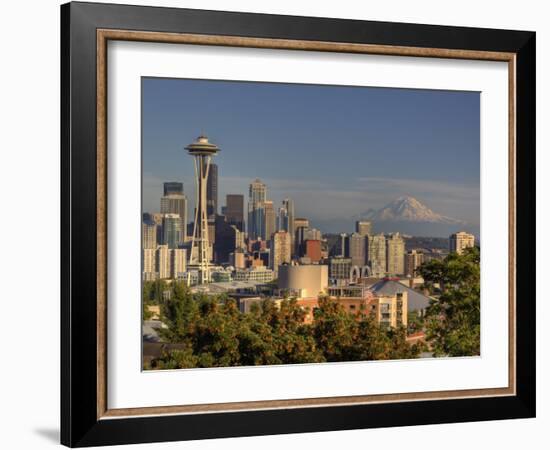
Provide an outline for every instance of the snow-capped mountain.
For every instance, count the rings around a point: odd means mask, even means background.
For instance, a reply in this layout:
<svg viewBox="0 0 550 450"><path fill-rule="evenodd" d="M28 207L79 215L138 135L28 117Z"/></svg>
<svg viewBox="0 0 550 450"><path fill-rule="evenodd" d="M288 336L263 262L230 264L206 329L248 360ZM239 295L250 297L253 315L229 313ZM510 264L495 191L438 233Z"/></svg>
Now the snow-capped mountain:
<svg viewBox="0 0 550 450"><path fill-rule="evenodd" d="M465 222L439 214L433 211L428 207L413 197L409 196L402 196L391 202L384 207L378 210L371 209L362 214L363 218L371 220L375 222L419 222L450 225L461 225Z"/></svg>

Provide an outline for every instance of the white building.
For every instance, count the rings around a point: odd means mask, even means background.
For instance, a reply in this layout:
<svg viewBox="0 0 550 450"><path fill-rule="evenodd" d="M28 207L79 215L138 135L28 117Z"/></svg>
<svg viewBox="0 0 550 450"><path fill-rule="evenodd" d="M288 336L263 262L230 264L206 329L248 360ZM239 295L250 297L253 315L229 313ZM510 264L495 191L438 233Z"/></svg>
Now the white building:
<svg viewBox="0 0 550 450"><path fill-rule="evenodd" d="M187 253L186 249L171 249L166 245L159 245L154 249L142 249L142 277L144 281L153 281L157 279L176 279L182 277L186 270L186 265Z"/></svg>
<svg viewBox="0 0 550 450"><path fill-rule="evenodd" d="M475 243L475 239L474 235L463 231L456 233L452 234L449 238L449 252L455 252L460 255L463 253L464 249L474 247Z"/></svg>
<svg viewBox="0 0 550 450"><path fill-rule="evenodd" d="M390 275L403 275L405 272L404 264L405 262L405 243L403 237L398 233L394 233L390 238L386 240L387 248L387 273Z"/></svg>

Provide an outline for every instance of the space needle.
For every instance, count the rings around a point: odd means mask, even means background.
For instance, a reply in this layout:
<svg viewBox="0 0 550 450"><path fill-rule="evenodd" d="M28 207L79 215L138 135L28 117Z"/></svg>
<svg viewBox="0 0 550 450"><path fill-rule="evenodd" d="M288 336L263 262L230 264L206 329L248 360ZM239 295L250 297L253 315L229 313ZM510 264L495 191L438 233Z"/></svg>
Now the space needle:
<svg viewBox="0 0 550 450"><path fill-rule="evenodd" d="M185 147L189 155L194 156L195 178L195 213L191 251L189 261L189 269L198 271L198 284L209 283L211 279L210 272L209 261L210 257L209 253L210 245L208 233L207 198L207 183L212 156L216 155L220 149L215 144L210 143L207 136L201 135L192 143ZM190 285L190 273L188 269L188 285Z"/></svg>

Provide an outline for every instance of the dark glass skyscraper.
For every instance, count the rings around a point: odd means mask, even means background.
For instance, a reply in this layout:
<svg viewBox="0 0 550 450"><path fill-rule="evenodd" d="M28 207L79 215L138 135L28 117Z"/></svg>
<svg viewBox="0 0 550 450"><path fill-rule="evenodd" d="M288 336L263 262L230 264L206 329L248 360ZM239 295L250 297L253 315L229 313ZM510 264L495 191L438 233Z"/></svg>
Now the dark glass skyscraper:
<svg viewBox="0 0 550 450"><path fill-rule="evenodd" d="M214 219L218 212L218 167L215 163L211 163L209 169L208 177L207 182L207 217Z"/></svg>
<svg viewBox="0 0 550 450"><path fill-rule="evenodd" d="M175 195L183 195L183 183L179 182L164 182L164 196Z"/></svg>
<svg viewBox="0 0 550 450"><path fill-rule="evenodd" d="M226 197L226 204L224 212L228 223L236 226L240 231L244 231L244 195L240 194L228 194Z"/></svg>
<svg viewBox="0 0 550 450"><path fill-rule="evenodd" d="M266 186L260 179L256 179L249 185L248 214L248 237L253 240L260 238L266 239L262 234L264 230L265 214L265 209L264 204L266 200L266 195L267 193Z"/></svg>

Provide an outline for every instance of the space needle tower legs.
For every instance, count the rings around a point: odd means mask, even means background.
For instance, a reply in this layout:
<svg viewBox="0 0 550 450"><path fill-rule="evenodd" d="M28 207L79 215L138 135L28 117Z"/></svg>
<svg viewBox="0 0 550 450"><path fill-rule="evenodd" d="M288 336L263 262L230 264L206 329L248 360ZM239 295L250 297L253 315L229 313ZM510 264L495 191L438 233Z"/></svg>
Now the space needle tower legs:
<svg viewBox="0 0 550 450"><path fill-rule="evenodd" d="M211 157L217 154L220 149L215 145L209 142L207 136L201 135L191 144L185 147L189 154L194 157L195 177L195 208L194 225L190 257L189 260L189 269L195 269L198 273L198 283L202 284L211 282L210 272L209 251L210 245L208 233L207 198L207 184L211 161ZM188 285L190 285L190 273L188 273Z"/></svg>

